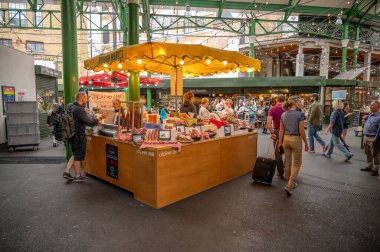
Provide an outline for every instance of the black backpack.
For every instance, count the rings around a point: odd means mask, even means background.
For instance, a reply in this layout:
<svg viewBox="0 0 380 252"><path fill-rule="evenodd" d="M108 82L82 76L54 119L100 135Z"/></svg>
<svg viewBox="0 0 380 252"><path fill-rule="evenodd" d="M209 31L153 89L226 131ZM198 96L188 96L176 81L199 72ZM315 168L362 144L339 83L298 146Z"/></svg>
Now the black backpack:
<svg viewBox="0 0 380 252"><path fill-rule="evenodd" d="M74 117L73 112L75 111L71 111L70 108L63 114L62 119L62 134L63 140L69 140L73 138L76 134L76 126Z"/></svg>

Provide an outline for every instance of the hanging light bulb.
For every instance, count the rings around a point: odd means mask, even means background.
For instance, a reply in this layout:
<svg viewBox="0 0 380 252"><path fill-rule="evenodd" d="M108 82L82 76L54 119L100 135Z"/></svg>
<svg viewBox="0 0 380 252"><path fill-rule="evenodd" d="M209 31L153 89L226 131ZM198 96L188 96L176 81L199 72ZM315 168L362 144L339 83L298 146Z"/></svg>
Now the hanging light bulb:
<svg viewBox="0 0 380 252"><path fill-rule="evenodd" d="M206 64L210 64L211 62L211 60L210 59L206 59Z"/></svg>
<svg viewBox="0 0 380 252"><path fill-rule="evenodd" d="M236 72L240 72L240 68L238 66L236 69Z"/></svg>
<svg viewBox="0 0 380 252"><path fill-rule="evenodd" d="M142 59L138 59L137 62L139 64L143 63L142 62Z"/></svg>
<svg viewBox="0 0 380 252"><path fill-rule="evenodd" d="M222 62L224 66L227 65L227 61L223 60L225 61Z"/></svg>
<svg viewBox="0 0 380 252"><path fill-rule="evenodd" d="M342 23L342 17L340 13L337 17L337 19L335 23L337 25L342 25L343 21Z"/></svg>
<svg viewBox="0 0 380 252"><path fill-rule="evenodd" d="M119 70L120 69L122 68L122 64L120 62L118 65Z"/></svg>
<svg viewBox="0 0 380 252"><path fill-rule="evenodd" d="M111 70L107 72L109 73L107 74L112 75L112 71Z"/></svg>
<svg viewBox="0 0 380 252"><path fill-rule="evenodd" d="M182 60L181 59L179 63L181 64L179 65L184 65L184 61Z"/></svg>
<svg viewBox="0 0 380 252"><path fill-rule="evenodd" d="M128 71L127 76L130 76L130 73Z"/></svg>
<svg viewBox="0 0 380 252"><path fill-rule="evenodd" d="M102 67L107 68L108 66L108 64L106 63L102 65L104 66Z"/></svg>

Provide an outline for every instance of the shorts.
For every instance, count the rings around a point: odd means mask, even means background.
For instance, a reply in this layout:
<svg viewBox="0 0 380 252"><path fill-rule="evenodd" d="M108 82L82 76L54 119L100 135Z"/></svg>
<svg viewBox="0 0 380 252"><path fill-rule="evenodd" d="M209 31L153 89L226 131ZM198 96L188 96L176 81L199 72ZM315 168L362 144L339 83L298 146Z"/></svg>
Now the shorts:
<svg viewBox="0 0 380 252"><path fill-rule="evenodd" d="M85 159L86 149L86 137L84 136L75 136L74 138L69 141L71 146L72 153L74 157L74 161L82 161Z"/></svg>

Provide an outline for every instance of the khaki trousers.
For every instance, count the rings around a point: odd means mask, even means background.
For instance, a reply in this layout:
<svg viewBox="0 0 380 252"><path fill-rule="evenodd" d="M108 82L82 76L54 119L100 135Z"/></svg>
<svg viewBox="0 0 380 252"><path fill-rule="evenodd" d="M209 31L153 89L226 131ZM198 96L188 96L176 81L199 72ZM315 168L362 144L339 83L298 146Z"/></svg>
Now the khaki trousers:
<svg viewBox="0 0 380 252"><path fill-rule="evenodd" d="M286 178L293 180L297 178L302 162L302 140L300 136L294 136L286 135L285 134L283 143L285 158L285 170Z"/></svg>
<svg viewBox="0 0 380 252"><path fill-rule="evenodd" d="M372 137L364 136L363 143L365 152L367 159L368 167L376 171L380 170L379 169L379 157L380 153L379 149L375 148L375 145L376 137Z"/></svg>

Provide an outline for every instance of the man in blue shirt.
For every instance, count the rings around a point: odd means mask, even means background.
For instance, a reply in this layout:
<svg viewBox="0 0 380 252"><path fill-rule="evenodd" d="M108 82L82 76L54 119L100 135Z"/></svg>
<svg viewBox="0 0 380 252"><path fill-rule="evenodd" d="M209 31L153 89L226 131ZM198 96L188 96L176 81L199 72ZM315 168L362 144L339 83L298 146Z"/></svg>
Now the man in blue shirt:
<svg viewBox="0 0 380 252"><path fill-rule="evenodd" d="M365 152L367 159L368 167L360 169L363 171L367 171L372 172L372 176L378 176L379 164L380 147L378 142L376 139L379 133L380 119L380 114L379 110L380 106L380 102L374 100L370 105L371 114L365 118L365 122L363 130L364 137L363 141Z"/></svg>

